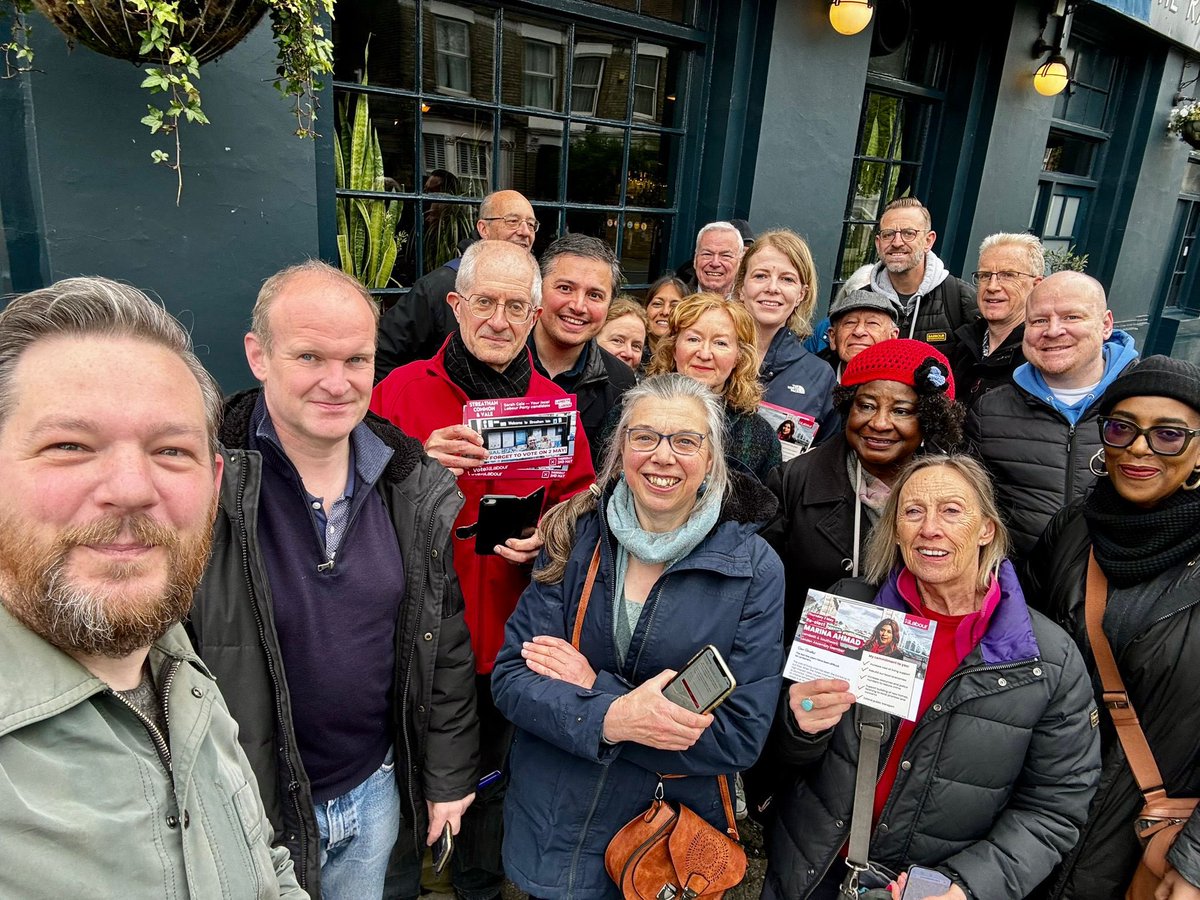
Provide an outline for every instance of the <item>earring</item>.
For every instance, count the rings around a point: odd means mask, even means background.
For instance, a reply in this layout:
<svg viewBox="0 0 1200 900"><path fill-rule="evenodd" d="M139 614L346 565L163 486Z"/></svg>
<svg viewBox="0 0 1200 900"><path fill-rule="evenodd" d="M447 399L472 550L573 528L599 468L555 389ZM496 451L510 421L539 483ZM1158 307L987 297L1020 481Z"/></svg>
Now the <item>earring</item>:
<svg viewBox="0 0 1200 900"><path fill-rule="evenodd" d="M1104 465L1104 450L1100 448L1090 459L1088 465L1089 471L1097 477L1108 477L1108 472Z"/></svg>
<svg viewBox="0 0 1200 900"><path fill-rule="evenodd" d="M1192 471L1192 473L1186 481L1181 485L1181 489L1190 491L1200 488L1200 466Z"/></svg>
<svg viewBox="0 0 1200 900"><path fill-rule="evenodd" d="M702 481L697 490L697 497L702 497L706 492L708 488L708 480L707 475Z"/></svg>

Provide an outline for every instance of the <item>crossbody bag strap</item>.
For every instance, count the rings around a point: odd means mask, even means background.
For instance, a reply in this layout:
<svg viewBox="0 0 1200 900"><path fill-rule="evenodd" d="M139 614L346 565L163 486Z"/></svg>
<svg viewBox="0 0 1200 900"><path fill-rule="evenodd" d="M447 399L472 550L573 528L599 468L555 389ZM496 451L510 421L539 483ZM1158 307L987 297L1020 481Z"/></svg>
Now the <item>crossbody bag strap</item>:
<svg viewBox="0 0 1200 900"><path fill-rule="evenodd" d="M1163 779L1130 701L1110 644L1103 630L1103 620L1107 599L1107 580L1097 563L1093 552L1089 551L1085 612L1087 631L1103 690L1104 703L1115 726L1117 734L1139 789L1146 795L1163 789Z"/></svg>
<svg viewBox="0 0 1200 900"><path fill-rule="evenodd" d="M879 774L879 760L882 742L885 732L885 723L868 714L860 724L860 740L847 859L847 863L853 870L863 870L869 867L869 845L875 793Z"/></svg>
<svg viewBox="0 0 1200 900"><path fill-rule="evenodd" d="M580 647L580 638L585 615L599 567L600 557L600 541L598 540L586 577L576 614L572 633L571 644L577 651Z"/></svg>

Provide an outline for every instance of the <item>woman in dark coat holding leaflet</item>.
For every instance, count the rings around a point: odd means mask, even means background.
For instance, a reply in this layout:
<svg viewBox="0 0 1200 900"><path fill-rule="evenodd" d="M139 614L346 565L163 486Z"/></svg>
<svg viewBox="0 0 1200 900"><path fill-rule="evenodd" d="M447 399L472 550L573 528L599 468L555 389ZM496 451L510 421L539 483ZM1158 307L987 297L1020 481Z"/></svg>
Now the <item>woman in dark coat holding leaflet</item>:
<svg viewBox="0 0 1200 900"><path fill-rule="evenodd" d="M898 478L868 547L867 579L883 584L874 602L881 607L930 619L937 623L915 723L887 715L870 823L869 860L899 874L913 864L939 869L952 884L937 900L1026 898L1076 842L1099 776L1099 750L1090 685L1078 649L1062 630L1026 605L1012 566L1005 558L1008 543L985 470L970 457L930 455L913 461ZM823 679L790 685L773 740L785 759L799 768L793 788L778 799L778 820L771 833L764 900L833 900L847 871L842 853L850 832L860 740L854 696L845 680Z"/></svg>
<svg viewBox="0 0 1200 900"><path fill-rule="evenodd" d="M650 377L628 392L598 488L580 494L549 512L540 523L546 542L533 582L510 618L491 684L498 709L516 725L505 811L504 865L510 880L537 898L607 900L621 894L604 869L606 844L631 818L645 812L660 785L668 801L682 802L720 831L728 827L719 783L753 763L765 742L781 689L783 570L775 552L755 533L774 505L772 496L753 479L728 471L724 460L722 399L704 384L679 374ZM736 678L736 690L710 715L700 715L672 704L661 693L670 677L707 643L715 646ZM599 565L576 651L571 641L587 571L597 552ZM660 780L660 774L689 776Z"/></svg>

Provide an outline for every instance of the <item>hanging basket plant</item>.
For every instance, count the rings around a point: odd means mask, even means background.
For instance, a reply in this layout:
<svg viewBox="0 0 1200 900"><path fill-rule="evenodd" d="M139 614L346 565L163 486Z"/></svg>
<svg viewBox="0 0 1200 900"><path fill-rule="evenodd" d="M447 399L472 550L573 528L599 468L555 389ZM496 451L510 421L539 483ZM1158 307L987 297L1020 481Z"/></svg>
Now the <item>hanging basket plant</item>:
<svg viewBox="0 0 1200 900"><path fill-rule="evenodd" d="M1169 115L1167 126L1168 133L1176 134L1185 142L1195 149L1200 149L1200 102L1191 101L1173 108Z"/></svg>
<svg viewBox="0 0 1200 900"><path fill-rule="evenodd" d="M4 54L5 77L34 70L28 14L35 6L73 42L79 42L107 56L128 60L143 68L141 86L153 97L141 122L152 132L174 141L173 153L157 148L150 154L153 161L176 171L178 206L182 189L180 128L185 123L208 125L198 85L201 65L232 49L268 14L278 52L274 83L282 94L293 98L297 137L315 137L316 94L322 87L319 79L332 72L332 43L325 33L322 16L333 16L334 0L0 0L0 19L9 18L11 39L0 46Z"/></svg>
<svg viewBox="0 0 1200 900"><path fill-rule="evenodd" d="M137 63L169 64L169 58L146 44L139 32L146 29L148 5L117 0L33 0L34 6L68 37L104 55ZM220 56L245 38L268 10L260 0L188 0L178 4L174 11L174 37L172 43L188 47L198 63L203 64Z"/></svg>

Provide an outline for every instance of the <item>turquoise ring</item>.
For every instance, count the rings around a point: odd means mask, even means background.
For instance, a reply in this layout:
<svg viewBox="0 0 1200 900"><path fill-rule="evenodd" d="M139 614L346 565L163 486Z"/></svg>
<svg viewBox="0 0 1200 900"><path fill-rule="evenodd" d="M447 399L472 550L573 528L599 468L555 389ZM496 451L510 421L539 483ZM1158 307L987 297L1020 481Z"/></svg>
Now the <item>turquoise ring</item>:
<svg viewBox="0 0 1200 900"><path fill-rule="evenodd" d="M806 697L801 701L800 705L802 709L806 712L810 712L814 709L814 704L811 698Z"/></svg>

